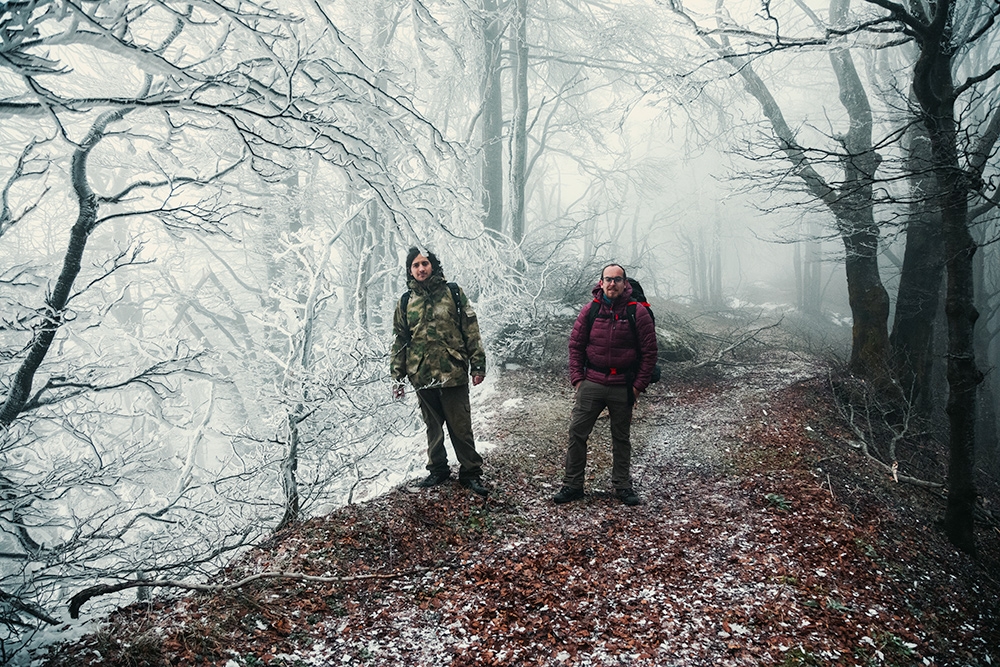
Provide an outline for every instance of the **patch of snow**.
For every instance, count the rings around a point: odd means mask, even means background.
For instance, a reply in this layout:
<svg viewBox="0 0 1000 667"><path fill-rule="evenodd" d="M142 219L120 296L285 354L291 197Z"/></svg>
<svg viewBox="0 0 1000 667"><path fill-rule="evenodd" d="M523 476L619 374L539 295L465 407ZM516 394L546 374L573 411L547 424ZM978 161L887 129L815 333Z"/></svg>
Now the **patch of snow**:
<svg viewBox="0 0 1000 667"><path fill-rule="evenodd" d="M492 450L500 446L496 443L488 441L483 441L477 439L475 445L476 443L476 450L481 454Z"/></svg>

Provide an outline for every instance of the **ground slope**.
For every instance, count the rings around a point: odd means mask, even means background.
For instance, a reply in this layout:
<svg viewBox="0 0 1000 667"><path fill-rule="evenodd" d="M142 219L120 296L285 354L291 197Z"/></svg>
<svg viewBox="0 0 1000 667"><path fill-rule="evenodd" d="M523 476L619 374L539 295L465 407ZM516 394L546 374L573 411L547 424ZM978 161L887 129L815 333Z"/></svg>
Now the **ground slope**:
<svg viewBox="0 0 1000 667"><path fill-rule="evenodd" d="M599 420L591 445L587 498L559 507L549 500L559 485L572 394L563 377L522 370L504 373L480 438L500 444L487 458L486 474L495 491L486 502L453 483L419 492L403 488L363 505L350 506L282 534L223 573L228 582L268 570L313 576L315 580L267 579L224 594L197 594L124 610L100 633L50 655L47 665L495 665L990 665L1000 660L996 560L973 563L950 547L931 523L940 499L921 489L902 488L846 445L823 367L773 352L750 365L692 373L670 373L637 406L633 473L644 504L627 509L610 494L607 420ZM980 537L986 554L1000 553L995 533L986 528Z"/></svg>

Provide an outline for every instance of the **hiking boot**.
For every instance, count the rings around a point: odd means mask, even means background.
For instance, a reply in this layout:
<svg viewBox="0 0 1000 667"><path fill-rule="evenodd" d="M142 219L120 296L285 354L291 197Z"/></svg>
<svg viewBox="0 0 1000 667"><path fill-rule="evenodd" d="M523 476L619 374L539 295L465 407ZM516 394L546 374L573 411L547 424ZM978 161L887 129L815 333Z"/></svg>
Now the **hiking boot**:
<svg viewBox="0 0 1000 667"><path fill-rule="evenodd" d="M553 497L553 501L558 504L561 504L580 499L584 497L584 490L581 488L575 488L563 486L557 494Z"/></svg>
<svg viewBox="0 0 1000 667"><path fill-rule="evenodd" d="M484 487L479 478L471 478L460 480L461 485L479 495L485 497L489 495L489 490L485 487Z"/></svg>
<svg viewBox="0 0 1000 667"><path fill-rule="evenodd" d="M449 480L451 475L449 471L437 473L430 473L427 477L416 484L415 486L419 488L430 488L441 484Z"/></svg>
<svg viewBox="0 0 1000 667"><path fill-rule="evenodd" d="M618 489L616 492L617 497L622 501L622 503L628 506L632 506L639 505L641 501L639 497L631 487L626 489Z"/></svg>

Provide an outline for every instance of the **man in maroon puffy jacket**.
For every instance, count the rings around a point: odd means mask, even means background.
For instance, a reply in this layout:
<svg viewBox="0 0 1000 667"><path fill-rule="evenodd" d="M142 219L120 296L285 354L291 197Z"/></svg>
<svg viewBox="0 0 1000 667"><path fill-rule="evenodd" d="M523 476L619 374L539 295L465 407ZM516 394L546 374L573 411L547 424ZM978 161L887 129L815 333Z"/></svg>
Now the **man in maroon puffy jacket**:
<svg viewBox="0 0 1000 667"><path fill-rule="evenodd" d="M569 440L563 486L553 499L557 504L583 498L588 438L598 418L605 407L609 410L613 457L612 482L618 496L625 505L638 505L640 500L633 487L630 471L631 446L630 433L633 406L638 396L648 385L657 359L657 343L653 320L647 308L631 300L632 288L626 277L624 268L616 264L609 264L603 268L600 281L593 291L595 303L600 307L591 326L591 303L584 307L577 318L569 342L569 366L571 382L576 389L576 398L569 429ZM628 319L627 310L630 303L635 304L635 331Z"/></svg>

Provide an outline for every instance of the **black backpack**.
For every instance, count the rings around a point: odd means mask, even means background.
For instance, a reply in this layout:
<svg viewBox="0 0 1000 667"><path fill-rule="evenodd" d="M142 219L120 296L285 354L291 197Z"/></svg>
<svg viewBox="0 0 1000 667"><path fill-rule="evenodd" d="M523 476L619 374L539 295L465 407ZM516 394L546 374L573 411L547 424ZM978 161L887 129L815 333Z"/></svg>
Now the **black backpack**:
<svg viewBox="0 0 1000 667"><path fill-rule="evenodd" d="M626 313L633 335L637 352L641 356L636 319L637 304L643 305L648 311L655 327L655 316L650 305L645 298L643 289L639 281L632 278L627 278L632 288L632 300L626 305ZM596 297L590 305L587 318L587 327L588 337L601 308L601 301ZM658 382L661 377L661 367L657 363L651 373L650 383ZM632 370L633 373L637 371L641 357Z"/></svg>
<svg viewBox="0 0 1000 667"><path fill-rule="evenodd" d="M465 331L462 327L462 309L458 283L448 281L447 285L454 301L458 327L464 342L465 338ZM409 328L409 322L406 313L410 296L410 291L408 290L401 295L399 306L403 314L404 336L408 344L411 339L411 334Z"/></svg>

